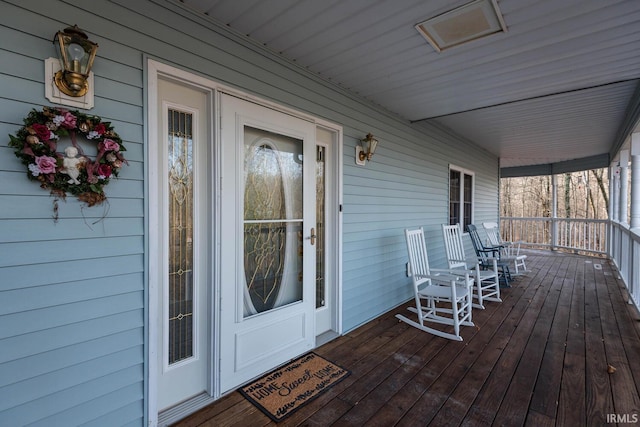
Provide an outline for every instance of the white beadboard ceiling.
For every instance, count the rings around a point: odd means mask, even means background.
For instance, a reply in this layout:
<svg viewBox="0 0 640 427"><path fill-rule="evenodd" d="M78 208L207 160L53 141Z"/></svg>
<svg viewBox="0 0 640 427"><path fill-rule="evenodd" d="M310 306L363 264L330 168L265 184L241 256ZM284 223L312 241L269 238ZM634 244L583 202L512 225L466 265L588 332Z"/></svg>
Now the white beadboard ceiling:
<svg viewBox="0 0 640 427"><path fill-rule="evenodd" d="M438 122L499 156L502 168L550 164L589 157L611 155L622 142L621 134L637 121L640 73L640 0L497 0L508 31L437 53L414 28L416 24L469 2L464 0L183 0L184 4L241 33L314 73L412 122Z"/></svg>

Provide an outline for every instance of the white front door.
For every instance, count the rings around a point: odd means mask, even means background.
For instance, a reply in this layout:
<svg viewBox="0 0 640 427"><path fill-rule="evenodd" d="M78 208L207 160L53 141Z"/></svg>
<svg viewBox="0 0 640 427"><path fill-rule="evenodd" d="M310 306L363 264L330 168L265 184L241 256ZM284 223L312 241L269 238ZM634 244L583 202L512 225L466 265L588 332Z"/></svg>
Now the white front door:
<svg viewBox="0 0 640 427"><path fill-rule="evenodd" d="M316 164L315 126L311 122L228 95L221 96L222 183L221 200L220 383L221 392L227 391L313 348L315 343L316 215L315 187L316 183Z"/></svg>
<svg viewBox="0 0 640 427"><path fill-rule="evenodd" d="M157 406L160 411L205 392L211 394L211 329L210 324L212 281L210 240L212 232L210 177L211 135L211 106L212 92L158 78L157 121L157 141L151 141L150 158L153 170L150 197L150 249L152 269L150 279L158 291L151 298L157 298L158 346L156 351L158 372Z"/></svg>

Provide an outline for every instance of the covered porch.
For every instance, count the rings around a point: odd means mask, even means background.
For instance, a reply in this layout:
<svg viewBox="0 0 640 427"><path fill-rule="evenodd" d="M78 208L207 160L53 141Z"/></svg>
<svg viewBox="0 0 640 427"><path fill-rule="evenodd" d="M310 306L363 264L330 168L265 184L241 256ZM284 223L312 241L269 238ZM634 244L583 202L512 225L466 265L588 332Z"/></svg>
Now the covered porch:
<svg viewBox="0 0 640 427"><path fill-rule="evenodd" d="M470 425L603 425L609 423L635 421L640 413L640 359L640 318L616 269L610 261L599 258L540 250L527 252L529 273L515 281L512 287L503 289L503 303L489 303L486 310L473 310L475 327L463 327L463 342L454 342L419 331L396 319L395 314L406 310L403 305L317 349L317 353L352 371L350 376L285 420L281 425ZM274 423L236 391L180 422L177 426L264 426Z"/></svg>
<svg viewBox="0 0 640 427"><path fill-rule="evenodd" d="M163 426L181 419L178 425L270 425L274 423L232 389L310 349L351 371L352 375L284 421L282 425L576 425L636 421L639 406L640 196L640 2L634 0L541 2L536 0L325 2L286 0L52 0L1 0L0 29L10 43L0 49L1 131L13 136L32 107L65 105L46 96L56 81L46 74L53 55L52 35L76 23L101 47L92 70L91 101L80 107L118 128L131 163L108 189L109 209L88 209L74 197L52 207L50 194L24 178L36 176L5 141L0 147L0 274L0 350L0 425L100 425ZM476 327L462 328L462 343L445 341L400 322L393 316L405 309L410 292L402 230L424 226L434 267L443 267L441 224L500 222L499 183L502 177L549 175L609 167L611 207L598 250L608 259L529 249L527 265L531 272L503 291L503 302L473 313ZM303 227L285 238L289 285L300 281L299 292L260 318L247 308L245 223L286 221ZM276 132L297 147L289 158L303 174L302 212L296 215L274 203L262 219L244 213L249 148L274 148L243 139L240 131L259 137ZM441 17L462 17L470 10L501 24L490 36L433 47L425 31ZM233 346L240 333L256 344L254 324L271 325L273 359L256 361L249 355L271 353ZM176 111L202 125L195 138L181 138L182 150L168 144L184 132L169 132L168 119ZM280 307L292 308L288 318L304 319L304 348L290 350L280 326L291 326ZM168 323L185 319L197 335L170 333ZM173 342L190 349L182 359L168 356ZM168 314L177 299L196 310ZM171 198L190 208L170 217ZM321 192L313 188L312 172L327 179ZM242 377L226 378L236 365L243 365ZM183 204L184 183L190 183L189 203ZM322 298L316 291L319 276L326 288ZM338 338L318 348L328 332ZM453 18L451 28L470 27ZM181 165L193 166L186 179ZM366 161L359 155L368 140ZM301 279L297 262L306 262ZM317 301L326 315L321 324ZM180 151L174 167L167 161ZM571 246L552 239L550 246ZM252 118L240 127L238 117Z"/></svg>

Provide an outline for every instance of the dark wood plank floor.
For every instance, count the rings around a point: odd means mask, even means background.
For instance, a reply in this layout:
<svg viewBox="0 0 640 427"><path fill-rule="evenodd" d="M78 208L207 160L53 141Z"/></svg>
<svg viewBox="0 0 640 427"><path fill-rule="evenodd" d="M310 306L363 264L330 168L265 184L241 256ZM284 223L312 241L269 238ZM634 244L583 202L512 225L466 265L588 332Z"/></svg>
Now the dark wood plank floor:
<svg viewBox="0 0 640 427"><path fill-rule="evenodd" d="M406 310L404 305L317 349L317 353L352 371L350 376L279 424L285 426L459 426L553 426L616 425L612 421L640 421L640 317L633 306L628 304L625 288L609 262L603 259L539 251L530 253L526 265L531 271L502 292L503 303L488 303L486 310L474 310L474 327L463 327L463 342L453 342L427 334L398 321L393 315ZM275 424L238 393L234 392L180 422L178 426L266 426ZM608 373L608 365L616 369L614 373Z"/></svg>

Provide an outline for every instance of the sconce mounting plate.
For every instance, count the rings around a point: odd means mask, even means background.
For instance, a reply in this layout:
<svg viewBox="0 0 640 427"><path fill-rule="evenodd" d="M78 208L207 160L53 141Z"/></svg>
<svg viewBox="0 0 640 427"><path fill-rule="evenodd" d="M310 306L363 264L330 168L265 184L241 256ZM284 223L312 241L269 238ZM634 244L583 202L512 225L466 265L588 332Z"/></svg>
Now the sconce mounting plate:
<svg viewBox="0 0 640 427"><path fill-rule="evenodd" d="M58 58L47 58L45 61L45 95L48 100L53 103L87 110L93 108L94 104L94 75L91 71L87 80L88 88L87 92L83 96L77 97L72 97L61 92L55 83L55 77L57 72L61 70L60 62Z"/></svg>
<svg viewBox="0 0 640 427"><path fill-rule="evenodd" d="M355 148L355 161L357 165L364 166L366 162L366 157L367 156L361 156L360 152L364 154L364 150L362 146L358 144ZM363 157L365 157L363 160L359 160Z"/></svg>

